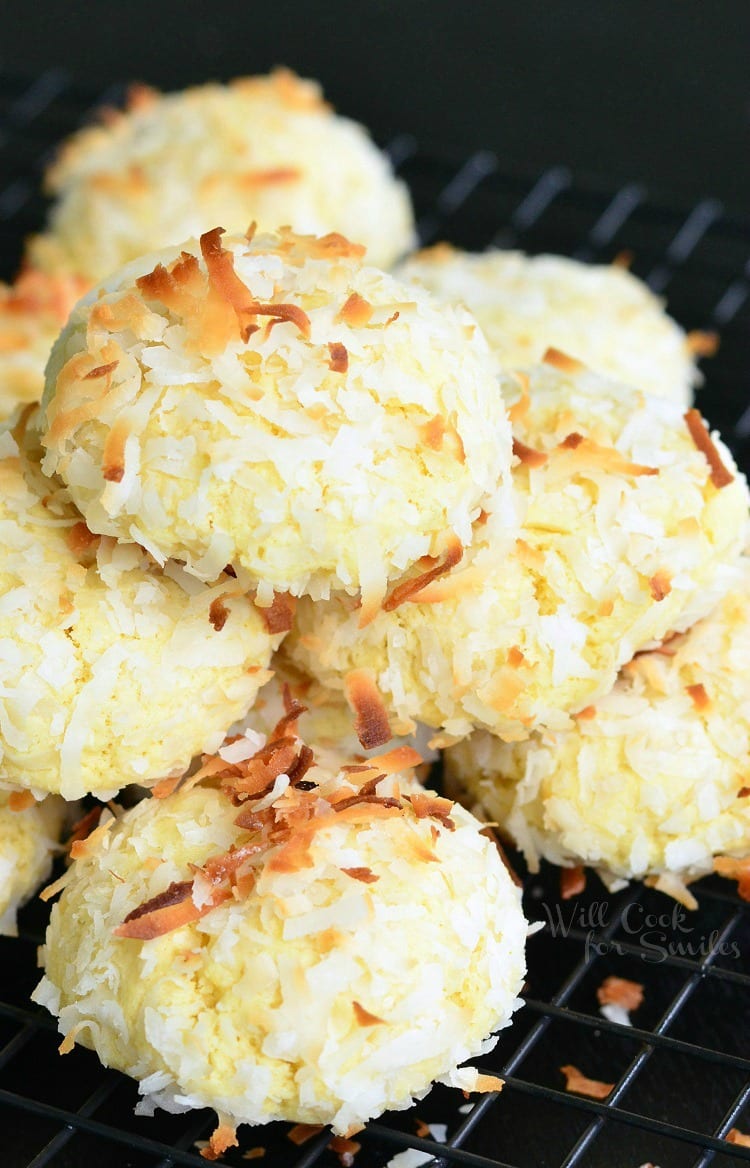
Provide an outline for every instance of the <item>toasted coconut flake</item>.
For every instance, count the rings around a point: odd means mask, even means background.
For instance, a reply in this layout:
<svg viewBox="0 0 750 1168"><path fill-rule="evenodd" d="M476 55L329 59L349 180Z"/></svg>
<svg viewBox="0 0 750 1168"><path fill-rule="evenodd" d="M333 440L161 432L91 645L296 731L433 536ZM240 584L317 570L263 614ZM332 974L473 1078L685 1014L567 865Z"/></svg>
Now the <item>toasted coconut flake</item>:
<svg viewBox="0 0 750 1168"><path fill-rule="evenodd" d="M241 326L248 323L247 319L256 316L256 302L250 291L235 272L232 252L222 247L221 238L225 230L218 227L201 235L200 240L200 248L208 273L209 283L232 308Z"/></svg>
<svg viewBox="0 0 750 1168"><path fill-rule="evenodd" d="M371 672L366 669L357 669L348 673L344 680L346 699L355 716L354 727L361 745L366 749L371 749L385 744L393 737L388 718L388 713Z"/></svg>
<svg viewBox="0 0 750 1168"><path fill-rule="evenodd" d="M290 735L297 735L297 723L301 715L306 712L307 707L293 699L289 690L284 698L285 712L269 735L269 742L274 742Z"/></svg>
<svg viewBox="0 0 750 1168"><path fill-rule="evenodd" d="M750 1147L750 1135L744 1134L737 1128L731 1128L726 1137L726 1142L739 1146Z"/></svg>
<svg viewBox="0 0 750 1168"><path fill-rule="evenodd" d="M412 768L422 762L422 756L414 748L407 746L399 746L384 754L375 756L367 763L346 769L349 774L356 773L362 782L368 781L375 777L384 777L388 775Z"/></svg>
<svg viewBox="0 0 750 1168"><path fill-rule="evenodd" d="M656 889L675 900L689 910L693 911L697 909L698 903L695 897L689 890L685 881L675 872L663 872L656 876L651 876L644 878L644 883L647 887Z"/></svg>
<svg viewBox="0 0 750 1168"><path fill-rule="evenodd" d="M77 860L93 853L98 847L103 838L109 831L115 819L111 818L97 826L94 830L89 830L85 837L81 836L74 838L70 844L70 855L72 859ZM100 818L103 812L103 808L93 809L99 812Z"/></svg>
<svg viewBox="0 0 750 1168"><path fill-rule="evenodd" d="M564 372L574 374L586 371L586 366L582 362L558 349L550 346L545 352L542 358L543 363L550 365Z"/></svg>
<svg viewBox="0 0 750 1168"><path fill-rule="evenodd" d="M233 796L239 799L259 797L271 788L279 775L287 774L298 758L298 743L295 737L290 736L270 740L252 756L243 763L227 764L224 771L220 776L222 788Z"/></svg>
<svg viewBox="0 0 750 1168"><path fill-rule="evenodd" d="M581 865L573 867L563 867L560 872L560 895L562 899L566 900L581 894L585 890L586 884L585 868Z"/></svg>
<svg viewBox="0 0 750 1168"><path fill-rule="evenodd" d="M718 334L714 331L692 330L687 334L686 341L688 351L694 356L698 358L709 358L715 356L720 346L720 339Z"/></svg>
<svg viewBox="0 0 750 1168"><path fill-rule="evenodd" d="M482 584L486 578L486 573L482 567L473 566L451 574L422 587L418 594L410 599L420 604L433 604L457 598L466 593L477 590Z"/></svg>
<svg viewBox="0 0 750 1168"><path fill-rule="evenodd" d="M719 490L734 481L734 476L724 465L701 414L697 409L691 408L683 415L692 439L696 447L705 457L709 465L711 482Z"/></svg>
<svg viewBox="0 0 750 1168"><path fill-rule="evenodd" d="M644 988L642 984L631 980L612 975L607 977L597 989L597 998L600 1005L618 1005L629 1011L635 1010L641 1006L644 996Z"/></svg>
<svg viewBox="0 0 750 1168"><path fill-rule="evenodd" d="M622 249L614 256L611 262L611 266L622 269L626 271L630 270L634 261L634 254L632 250L628 249Z"/></svg>
<svg viewBox="0 0 750 1168"><path fill-rule="evenodd" d="M380 796L370 793L360 792L357 794L346 797L336 801L334 805L334 810L338 813L363 804L377 805L386 808L392 808L401 809L403 805L399 799L387 796Z"/></svg>
<svg viewBox="0 0 750 1168"><path fill-rule="evenodd" d="M211 1136L206 1147L202 1148L200 1153L203 1158L209 1161L217 1161L229 1148L239 1146L235 1130L230 1124L220 1123Z"/></svg>
<svg viewBox="0 0 750 1168"><path fill-rule="evenodd" d="M264 607L256 604L257 609L264 623L267 632L272 635L289 632L292 627L297 603L296 598L286 593L274 593L273 601L270 606Z"/></svg>
<svg viewBox="0 0 750 1168"><path fill-rule="evenodd" d="M471 1089L472 1093L477 1093L482 1094L502 1091L506 1081L496 1076L478 1073Z"/></svg>
<svg viewBox="0 0 750 1168"><path fill-rule="evenodd" d="M125 448L127 440L131 432L127 423L122 419L118 419L111 428L104 443L102 458L102 474L104 479L109 482L120 482L124 476L125 468Z"/></svg>
<svg viewBox="0 0 750 1168"><path fill-rule="evenodd" d="M256 1146L244 1152L241 1158L244 1160L256 1160L264 1157L266 1153L265 1147L261 1146Z"/></svg>
<svg viewBox="0 0 750 1168"><path fill-rule="evenodd" d="M185 320L197 319L199 311L198 298L204 294L206 282L196 256L183 251L175 262L171 264L169 270L159 262L152 271L136 279L136 286L146 299L159 301L170 311Z"/></svg>
<svg viewBox="0 0 750 1168"><path fill-rule="evenodd" d="M450 812L455 804L449 799L425 792L411 794L408 798L414 811L418 818L432 817L438 820L449 830L455 830L455 822L450 816Z"/></svg>
<svg viewBox="0 0 750 1168"><path fill-rule="evenodd" d="M354 243L341 233L333 231L318 238L308 236L307 245L309 253L312 257L327 258L341 257L346 258L361 259L365 256L367 249L365 245Z"/></svg>
<svg viewBox="0 0 750 1168"><path fill-rule="evenodd" d="M614 447L603 446L575 432L571 432L558 446L555 452L558 457L566 455L571 459L576 470L591 469L600 469L612 474L619 474L636 477L645 476L654 476L659 474L658 468L630 462Z"/></svg>
<svg viewBox="0 0 750 1168"><path fill-rule="evenodd" d="M299 1123L293 1126L287 1133L287 1137L291 1142L297 1146L302 1146L311 1139L321 1133L324 1129L324 1125Z"/></svg>
<svg viewBox="0 0 750 1168"><path fill-rule="evenodd" d="M526 445L514 437L513 442L513 455L518 458L520 462L533 468L543 465L548 460L548 456L545 452L538 451Z"/></svg>
<svg viewBox="0 0 750 1168"><path fill-rule="evenodd" d="M329 367L333 372L342 373L347 372L349 363L348 356L348 351L343 343L336 342L328 342L328 347L330 358L329 363Z"/></svg>
<svg viewBox="0 0 750 1168"><path fill-rule="evenodd" d="M92 533L84 521L79 521L69 528L66 534L66 542L71 552L79 561L88 557L101 541L101 536Z"/></svg>
<svg viewBox="0 0 750 1168"><path fill-rule="evenodd" d="M352 1008L358 1025L362 1027L369 1027L375 1025L384 1024L386 1020L372 1013L365 1008L357 1001L353 999L352 1004Z"/></svg>
<svg viewBox="0 0 750 1168"><path fill-rule="evenodd" d="M384 602L382 607L384 611L391 612L407 601L419 602L419 596L421 592L439 578L443 576L459 563L462 558L464 549L459 540L453 537L442 559L427 570L419 575L396 586Z"/></svg>
<svg viewBox="0 0 750 1168"><path fill-rule="evenodd" d="M67 842L69 848L72 848L73 844L84 841L94 830L98 824L104 809L102 806L95 806L73 825L70 836Z"/></svg>
<svg viewBox="0 0 750 1168"><path fill-rule="evenodd" d="M84 375L83 380L92 380L107 377L117 368L120 361L114 360L109 363L97 366Z"/></svg>
<svg viewBox="0 0 750 1168"><path fill-rule="evenodd" d="M52 882L40 891L38 895L40 900L45 903L64 890L73 874L73 868L71 867L56 880Z"/></svg>
<svg viewBox="0 0 750 1168"><path fill-rule="evenodd" d="M297 306L289 304L263 304L254 299L249 289L236 274L233 254L221 245L222 228L216 228L200 236L201 252L207 267L210 285L233 310L237 318L242 339L246 341L253 330L253 319L258 315L270 316L274 322L289 321L295 324L304 338L310 337L310 320L306 313Z"/></svg>
<svg viewBox="0 0 750 1168"><path fill-rule="evenodd" d="M351 878L366 883L373 883L379 880L379 876L368 867L354 867L352 868L342 868L341 871Z"/></svg>
<svg viewBox="0 0 750 1168"><path fill-rule="evenodd" d="M691 698L693 704L698 711L702 711L711 707L711 700L702 682L685 687L687 692Z"/></svg>
<svg viewBox="0 0 750 1168"><path fill-rule="evenodd" d="M738 882L738 893L742 899L750 901L750 857L740 859L728 856L716 856L714 860L714 869L719 875Z"/></svg>
<svg viewBox="0 0 750 1168"><path fill-rule="evenodd" d="M114 930L114 936L138 940L150 940L163 935L200 918L207 909L198 909L192 899L193 881L174 882L162 893L141 905L128 914L123 923Z"/></svg>
<svg viewBox="0 0 750 1168"><path fill-rule="evenodd" d="M218 597L211 602L209 609L209 620L213 628L218 632L222 630L229 615L229 610L222 598Z"/></svg>
<svg viewBox="0 0 750 1168"><path fill-rule="evenodd" d="M235 879L239 870L251 858L264 850L265 844L257 842L253 839L240 846L233 846L226 852L220 855L209 858L200 869L196 869L196 878L201 877L213 888L218 888Z"/></svg>
<svg viewBox="0 0 750 1168"><path fill-rule="evenodd" d="M80 1021L73 1026L64 1037L58 1048L58 1053L63 1056L72 1052L75 1046L77 1034L89 1024L87 1021Z"/></svg>
<svg viewBox="0 0 750 1168"><path fill-rule="evenodd" d="M436 414L419 428L421 434L425 445L434 450L441 450L446 432L446 426L444 418L440 414Z"/></svg>
<svg viewBox="0 0 750 1168"><path fill-rule="evenodd" d="M10 793L8 800L8 806L11 811L16 812L21 812L35 805L36 801L32 792L27 790L25 791L14 791Z"/></svg>
<svg viewBox="0 0 750 1168"><path fill-rule="evenodd" d="M154 798L159 799L166 798L173 793L181 782L181 776L171 776L163 779L157 782L151 789L151 793Z"/></svg>
<svg viewBox="0 0 750 1168"><path fill-rule="evenodd" d="M249 170L238 176L239 184L252 188L262 186L287 184L300 181L304 174L299 167L277 167L263 169Z"/></svg>
<svg viewBox="0 0 750 1168"><path fill-rule="evenodd" d="M362 327L368 324L373 314L373 306L362 296L355 292L348 297L335 320L346 323L355 328Z"/></svg>
<svg viewBox="0 0 750 1168"><path fill-rule="evenodd" d="M583 1095L594 1099L603 1100L609 1096L614 1088L614 1084L588 1078L578 1068L571 1064L559 1067L566 1079L566 1084L565 1088L567 1092Z"/></svg>
<svg viewBox="0 0 750 1168"><path fill-rule="evenodd" d="M508 409L508 413L511 423L515 424L521 421L528 412L530 405L530 379L528 375L517 371L512 374L513 378L520 387L521 393L518 399L516 399Z"/></svg>
<svg viewBox="0 0 750 1168"><path fill-rule="evenodd" d="M354 1164L356 1154L360 1151L361 1145L357 1142L351 1139L341 1136L336 1136L328 1143L327 1148L334 1152L338 1157L342 1168L351 1168Z"/></svg>
<svg viewBox="0 0 750 1168"><path fill-rule="evenodd" d="M651 594L654 600L659 602L665 598L671 591L671 580L669 574L664 570L660 570L649 579L649 586Z"/></svg>

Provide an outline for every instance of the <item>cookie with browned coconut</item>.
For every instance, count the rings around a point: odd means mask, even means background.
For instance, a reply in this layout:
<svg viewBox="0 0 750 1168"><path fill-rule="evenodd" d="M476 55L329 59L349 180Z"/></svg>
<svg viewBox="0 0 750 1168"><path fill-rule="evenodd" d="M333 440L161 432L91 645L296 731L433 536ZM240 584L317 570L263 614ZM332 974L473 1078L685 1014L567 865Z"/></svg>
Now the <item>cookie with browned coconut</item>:
<svg viewBox="0 0 750 1168"><path fill-rule="evenodd" d="M326 597L333 588L363 595L362 621L378 607L388 584L423 556L454 563L489 495L506 507L511 457L510 426L487 346L476 323L464 310L441 309L424 290L409 287L363 262L362 249L340 236L302 237L283 230L276 235L225 238L217 227L179 248L135 261L80 303L54 349L47 373L44 471L61 475L92 531L143 544L160 561L173 556L201 579L214 580L228 563L267 606L278 592Z"/></svg>
<svg viewBox="0 0 750 1168"><path fill-rule="evenodd" d="M522 850L533 870L543 857L562 866L591 865L609 883L647 877L665 891L691 902L685 883L713 870L748 881L750 846L750 675L750 561L743 559L735 586L713 612L684 634L634 658L624 668L613 690L579 713L571 729L560 734L537 734L524 743L509 744L481 731L446 751L446 769L471 802L477 801Z"/></svg>
<svg viewBox="0 0 750 1168"><path fill-rule="evenodd" d="M320 764L295 732L299 708L292 705L260 749L255 735L233 740L171 795L144 801L115 820L109 815L82 846L51 916L44 953L45 974L33 997L58 1017L66 1051L76 1041L95 1050L104 1063L135 1076L144 1097L140 1110L212 1107L220 1123L204 1155L213 1160L235 1142L235 1126L281 1120L332 1125L336 1133L350 1132L388 1108L406 1108L438 1079L468 1090L498 1090L500 1081L458 1064L489 1049L520 1003L526 930L519 894L493 842L470 813L416 784L411 769L420 757L408 747L334 769Z"/></svg>

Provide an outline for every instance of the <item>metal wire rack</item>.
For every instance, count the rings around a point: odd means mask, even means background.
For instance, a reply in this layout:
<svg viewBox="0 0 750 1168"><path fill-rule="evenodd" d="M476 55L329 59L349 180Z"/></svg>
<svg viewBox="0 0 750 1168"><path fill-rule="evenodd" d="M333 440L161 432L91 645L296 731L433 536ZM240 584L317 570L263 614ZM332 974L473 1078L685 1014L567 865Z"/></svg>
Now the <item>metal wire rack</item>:
<svg viewBox="0 0 750 1168"><path fill-rule="evenodd" d="M632 1168L647 1162L665 1168L719 1168L750 1161L750 1148L726 1142L730 1129L750 1130L750 913L728 886L711 879L698 886L699 909L689 914L653 891L635 886L610 897L594 879L577 900L559 901L556 874L547 870L527 882L526 912L548 926L529 940L526 1006L481 1068L506 1080L502 1094L469 1099L439 1086L411 1111L386 1115L358 1136L357 1168L381 1168L397 1153L423 1152L433 1166L480 1168ZM579 181L562 165L534 177L504 173L496 156L482 151L455 163L422 151L411 138L398 135L386 148L412 189L423 243L443 237L463 247L511 246L606 262L627 248L635 272L668 298L670 310L686 328L714 328L721 333L721 348L709 364L698 404L728 439L745 470L750 466L750 402L748 398L750 301L750 222L730 215L711 197L682 211L636 183L614 190ZM211 1113L135 1118L136 1086L79 1048L60 1061L54 1021L27 1001L37 977L36 948L43 938L46 911L36 902L22 912L19 939L0 939L0 1124L4 1166L14 1168L172 1168L204 1165L196 1145L214 1126ZM42 223L41 173L55 143L99 106L121 100L122 86L93 97L74 88L63 70L52 70L31 83L0 75L0 274L8 278L17 266L24 236ZM241 1130L241 1148L226 1154L227 1164L246 1164L250 1150L262 1148L267 1168L338 1168L339 1158L322 1131L299 1147L290 1141L287 1124ZM611 973L643 983L646 997L629 1027L609 1021L598 1012L595 988ZM616 1084L604 1102L565 1093L561 1065L573 1062L588 1075Z"/></svg>

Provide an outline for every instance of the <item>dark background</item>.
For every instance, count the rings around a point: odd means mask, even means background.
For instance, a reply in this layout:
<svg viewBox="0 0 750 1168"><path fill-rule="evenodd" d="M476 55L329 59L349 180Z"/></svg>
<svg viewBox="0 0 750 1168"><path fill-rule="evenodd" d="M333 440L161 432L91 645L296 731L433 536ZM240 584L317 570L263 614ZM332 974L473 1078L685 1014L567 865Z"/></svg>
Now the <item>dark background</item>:
<svg viewBox="0 0 750 1168"><path fill-rule="evenodd" d="M558 162L568 164L579 177L595 176L611 183L636 179L688 203L701 195L716 195L741 214L750 204L750 2L739 0L527 0L523 4L430 0L335 0L314 4L286 0L147 3L137 0L116 4L50 0L24 4L14 2L0 7L0 68L7 73L33 75L50 66L64 65L78 81L93 88L134 77L165 87L267 69L280 62L320 79L339 110L365 122L382 138L399 129L416 135L424 147L462 153L481 146L497 151L504 169L531 173Z"/></svg>

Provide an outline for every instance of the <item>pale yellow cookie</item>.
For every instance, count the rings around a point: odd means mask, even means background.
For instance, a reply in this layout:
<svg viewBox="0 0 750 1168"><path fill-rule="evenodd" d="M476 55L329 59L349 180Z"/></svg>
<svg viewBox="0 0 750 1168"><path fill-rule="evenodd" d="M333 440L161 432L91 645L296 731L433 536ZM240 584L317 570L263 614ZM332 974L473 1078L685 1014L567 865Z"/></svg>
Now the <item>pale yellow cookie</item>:
<svg viewBox="0 0 750 1168"><path fill-rule="evenodd" d="M556 364L536 367L519 377L511 410L518 462L513 475L521 527L514 541L490 519L476 527L474 542L450 572L437 580L416 576L412 589L395 588L372 623L361 629L352 600L338 596L319 604L303 600L284 652L326 687L344 689L350 672L367 670L398 726L419 720L459 738L479 726L511 741L525 738L534 728L564 729L572 714L611 689L620 667L639 650L708 614L736 579L737 562L747 540L749 493L728 452L695 411L686 417L676 404L605 380L559 354L550 355ZM504 393L510 398L513 383L506 377Z"/></svg>
<svg viewBox="0 0 750 1168"><path fill-rule="evenodd" d="M31 241L31 261L48 270L80 273L94 283L142 254L175 244L219 224L231 231L245 231L254 220L264 232L285 225L309 234L339 231L367 247L369 262L386 268L413 246L413 217L406 185L395 178L389 162L360 125L335 114L322 98L319 85L279 69L271 75L238 79L226 85L208 84L165 95L138 86L133 92L129 109L123 113L111 112L103 124L84 128L66 142L46 176L48 190L56 198L46 233Z"/></svg>
<svg viewBox="0 0 750 1168"><path fill-rule="evenodd" d="M149 799L98 830L74 865L47 932L44 977L33 997L56 1015L67 1046L76 1041L96 1050L103 1062L137 1078L147 1107L214 1108L221 1119L214 1146L241 1123L261 1124L276 1120L328 1124L343 1133L388 1109L405 1109L437 1079L470 1089L483 1086L475 1070L457 1065L492 1048L494 1032L508 1024L523 982L526 927L517 889L492 842L471 814L415 784L410 765L419 757L404 749L348 771L319 766L288 720L258 753L251 738L232 742L202 769L211 786L187 784L161 801Z"/></svg>
<svg viewBox="0 0 750 1168"><path fill-rule="evenodd" d="M452 556L471 538L471 525L489 493L507 496L511 456L510 423L496 385L490 353L474 320L463 310L441 309L426 292L363 264L360 249L339 236L301 237L285 232L273 236L224 238L218 228L176 250L142 259L124 270L79 305L54 350L47 375L45 472L61 474L92 530L141 543L159 560L174 557L203 579L214 579L229 562L268 605L275 591L327 596L331 588L363 593L366 614L382 599L387 583L425 555Z"/></svg>
<svg viewBox="0 0 750 1168"><path fill-rule="evenodd" d="M711 870L715 856L747 857L750 849L750 563L744 560L737 585L708 617L657 650L640 654L625 667L613 690L579 715L569 732L535 736L525 743L507 744L482 731L446 751L448 772L519 845L534 870L542 857L566 866L585 864L598 869L610 884L614 878L675 877L686 881Z"/></svg>
<svg viewBox="0 0 750 1168"><path fill-rule="evenodd" d="M33 439L19 428L0 437L0 785L61 793L68 800L90 792L107 798L130 782L149 783L184 769L193 755L216 748L231 723L246 712L267 675L266 667L281 635L268 632L265 618L227 575L208 588L171 563L162 572L140 547L91 535L59 483L45 479L34 459Z"/></svg>
<svg viewBox="0 0 750 1168"><path fill-rule="evenodd" d="M399 276L417 280L444 302L464 305L475 315L502 367L518 368L540 360L550 346L572 355L598 372L651 393L688 406L701 377L695 365L695 337L689 337L666 313L662 302L636 277L618 265L593 265L554 255L527 256L520 252L493 250L483 253L468 253L442 243L410 257L399 269Z"/></svg>

